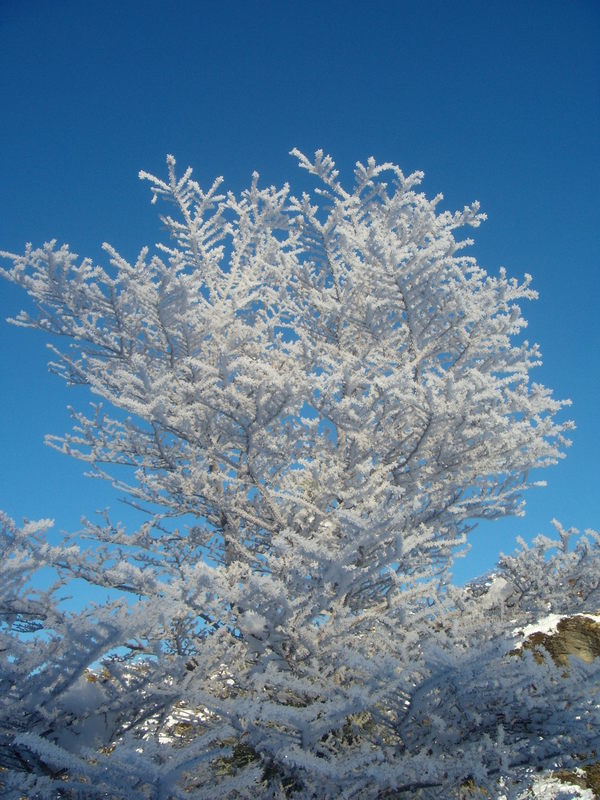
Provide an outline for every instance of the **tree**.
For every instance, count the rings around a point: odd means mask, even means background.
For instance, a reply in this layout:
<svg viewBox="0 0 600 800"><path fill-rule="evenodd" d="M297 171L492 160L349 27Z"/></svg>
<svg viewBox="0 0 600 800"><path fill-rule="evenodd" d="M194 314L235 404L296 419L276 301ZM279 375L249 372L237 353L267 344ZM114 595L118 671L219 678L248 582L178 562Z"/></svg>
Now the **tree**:
<svg viewBox="0 0 600 800"><path fill-rule="evenodd" d="M84 384L113 410L95 402L88 414L73 409L73 431L48 443L88 464L93 475L111 481L145 517L132 533L109 520L86 521L82 532L94 545L82 548L73 538L51 549L30 526L21 532L8 520L3 535L56 570L58 587L75 578L118 590L131 600L70 615L49 594L34 612L30 585L18 579L4 607L2 667L6 683L0 757L12 796L144 798L265 797L318 798L452 797L471 781L494 796L518 797L533 770L576 764L573 752L592 757L599 711L589 688L598 682L598 660L563 668L525 647L515 659L515 631L549 612L586 614L600 609L598 536L590 532L569 554L563 528L558 543L543 539L500 563L497 576L463 589L451 586L450 566L476 520L522 513L529 471L561 458L569 423L556 421L564 402L528 378L540 351L519 337L525 324L518 303L535 297L529 281L487 276L453 233L484 219L477 204L451 215L416 190L423 174L407 176L392 164L357 164L353 191L343 189L332 160L318 151L313 161L294 150L301 167L321 180L316 198L253 183L239 196L219 194L220 178L204 192L187 171L178 179L170 156L166 182L142 172L157 198L174 203L178 217L160 217L171 238L131 264L107 244L110 267L97 266L53 242L16 257L2 275L26 289L38 309L13 321L67 341L50 367L71 385ZM44 681L58 687L49 706L32 692L29 715L15 736L19 681ZM46 676L61 669L65 652L77 653L66 689ZM42 655L36 630L47 631Z"/></svg>

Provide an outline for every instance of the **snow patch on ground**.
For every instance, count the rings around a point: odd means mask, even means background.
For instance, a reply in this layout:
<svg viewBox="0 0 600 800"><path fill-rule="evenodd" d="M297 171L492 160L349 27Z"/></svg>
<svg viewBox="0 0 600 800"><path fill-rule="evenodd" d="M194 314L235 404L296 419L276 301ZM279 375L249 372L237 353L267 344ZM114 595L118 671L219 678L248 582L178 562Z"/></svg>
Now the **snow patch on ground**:
<svg viewBox="0 0 600 800"><path fill-rule="evenodd" d="M563 783L556 778L549 777L536 780L532 787L528 788L519 798L519 800L567 800L567 798L578 798L581 800L595 800L594 792L590 789L583 788L576 785Z"/></svg>

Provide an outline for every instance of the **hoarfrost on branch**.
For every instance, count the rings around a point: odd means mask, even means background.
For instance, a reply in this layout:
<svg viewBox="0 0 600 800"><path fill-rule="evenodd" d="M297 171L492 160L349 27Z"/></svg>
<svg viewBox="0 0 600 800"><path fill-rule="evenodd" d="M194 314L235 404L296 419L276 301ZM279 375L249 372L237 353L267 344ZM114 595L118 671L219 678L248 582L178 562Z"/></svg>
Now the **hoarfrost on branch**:
<svg viewBox="0 0 600 800"><path fill-rule="evenodd" d="M109 480L143 516L137 531L128 531L105 515L54 548L45 542L46 523L21 528L2 517L0 780L7 797L214 798L331 798L452 797L470 785L495 797L519 797L536 771L577 765L598 746L598 658L558 667L549 655L516 646L519 630L550 614L595 614L599 610L598 537L590 531L568 552L569 534L558 525L558 540L541 539L500 562L496 575L459 589L450 580L451 563L477 520L521 514L530 471L562 458L570 423L556 420L565 403L528 377L541 358L537 347L524 340L520 301L536 298L530 280L489 276L464 249L473 243L454 234L485 219L477 204L451 214L417 190L423 174L404 175L394 164L357 163L354 188L344 189L331 158L318 151L312 161L294 150L300 166L321 182L315 193L294 197L287 186L260 188L257 174L241 196L221 192L221 179L203 191L188 169L179 179L170 156L166 181L141 172L156 199L170 203L173 215L160 217L171 238L130 263L108 244L105 268L52 242L21 255L1 254L12 264L0 273L29 292L36 312L21 312L13 322L52 334L55 371L70 384L86 385L97 398L89 413L72 409L73 431L47 440L51 446L88 464L92 475ZM123 599L75 613L64 610L59 597L73 578L119 591ZM43 593L32 590L31 575L47 564L54 568L57 582Z"/></svg>

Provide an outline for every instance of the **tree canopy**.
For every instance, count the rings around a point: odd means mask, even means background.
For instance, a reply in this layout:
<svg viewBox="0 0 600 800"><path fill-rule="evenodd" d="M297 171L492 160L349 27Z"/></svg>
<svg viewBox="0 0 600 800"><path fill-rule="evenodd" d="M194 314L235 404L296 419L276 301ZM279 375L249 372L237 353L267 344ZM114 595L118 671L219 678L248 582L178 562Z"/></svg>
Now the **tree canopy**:
<svg viewBox="0 0 600 800"><path fill-rule="evenodd" d="M72 409L72 432L47 438L51 446L88 464L92 475L111 481L143 517L131 532L105 515L53 548L43 538L48 523L18 525L3 517L0 737L0 779L9 797L210 798L326 798L451 797L470 782L495 797L517 798L537 769L568 768L593 755L598 722L598 660L570 659L567 669L533 648L514 649L519 630L548 614L595 614L600 607L598 536L590 532L568 552L569 533L557 523L558 540L541 539L500 562L496 573L461 589L451 584L450 565L477 521L522 513L531 470L554 464L563 454L570 422L559 419L564 402L529 377L541 354L523 336L522 301L536 298L529 277L490 276L464 249L473 243L454 234L485 219L477 204L451 214L417 190L423 174L404 175L394 164L357 163L353 189L344 189L331 158L318 151L312 160L294 150L300 165L320 182L313 194L292 195L288 186L260 188L257 174L241 196L222 192L219 178L206 192L168 156L166 180L143 173L155 200L170 203L174 213L160 217L170 237L151 251L145 246L133 265L107 244L108 265L100 266L52 242L13 256L0 274L27 290L35 307L12 321L51 334L55 358L50 367L71 385L86 385L97 398L90 410ZM61 606L60 593L74 578L121 592L122 599L74 613ZM43 593L29 579L43 564L53 566L57 582Z"/></svg>

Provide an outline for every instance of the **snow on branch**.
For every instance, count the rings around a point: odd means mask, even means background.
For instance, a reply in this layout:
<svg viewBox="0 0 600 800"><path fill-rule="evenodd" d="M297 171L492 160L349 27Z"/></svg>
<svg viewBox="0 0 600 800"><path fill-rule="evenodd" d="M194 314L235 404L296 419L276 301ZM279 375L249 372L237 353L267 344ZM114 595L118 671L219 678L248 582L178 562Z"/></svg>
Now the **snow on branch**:
<svg viewBox="0 0 600 800"><path fill-rule="evenodd" d="M206 191L169 156L165 180L140 172L157 201L171 204L162 220L169 238L130 263L107 243L107 265L95 264L52 242L18 255L3 253L2 276L25 289L34 307L12 321L51 336L52 371L98 396L89 409L72 408L72 431L47 437L49 445L84 462L94 477L110 481L141 516L138 529L128 531L106 514L52 547L46 540L47 522L20 528L3 516L0 540L0 786L7 797L200 798L447 798L474 791L517 800L538 774L592 768L597 741L599 659L561 641L561 661L553 636L584 627L591 642L600 606L599 536L557 529L557 541L544 538L501 560L495 573L460 589L451 583L451 564L479 520L521 514L532 471L563 458L572 424L561 412L569 404L529 377L540 362L539 347L524 340L522 304L537 297L528 274L522 280L485 273L455 231L485 220L477 203L453 214L418 190L423 174L406 175L394 164L356 163L354 186L345 189L332 158L319 150L312 158L291 152L318 185L314 193L295 197L288 186L262 188L257 173L242 194L224 193L220 177ZM118 598L73 612L62 599L81 580ZM531 627L551 616L560 626L531 643ZM48 590L34 589L42 568L54 576Z"/></svg>

